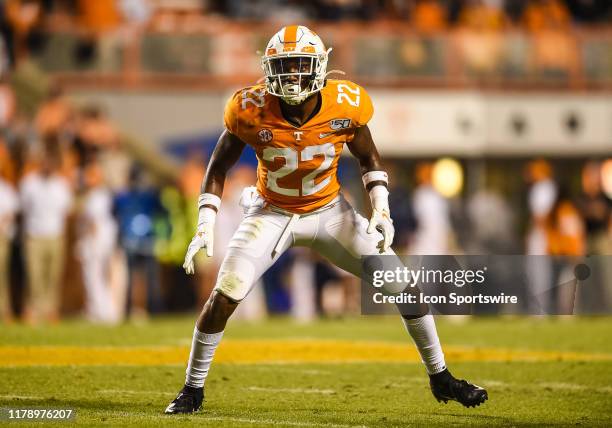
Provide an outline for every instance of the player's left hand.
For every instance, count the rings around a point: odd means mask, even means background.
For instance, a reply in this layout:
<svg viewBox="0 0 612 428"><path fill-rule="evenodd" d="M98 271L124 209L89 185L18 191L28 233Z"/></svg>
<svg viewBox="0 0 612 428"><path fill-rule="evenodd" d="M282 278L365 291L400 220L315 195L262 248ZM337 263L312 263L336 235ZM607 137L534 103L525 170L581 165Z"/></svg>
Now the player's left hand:
<svg viewBox="0 0 612 428"><path fill-rule="evenodd" d="M386 210L373 209L369 223L367 233L371 234L378 230L383 236L383 240L380 241L377 246L381 254L388 250L393 241L395 232L392 220L390 217L390 212Z"/></svg>

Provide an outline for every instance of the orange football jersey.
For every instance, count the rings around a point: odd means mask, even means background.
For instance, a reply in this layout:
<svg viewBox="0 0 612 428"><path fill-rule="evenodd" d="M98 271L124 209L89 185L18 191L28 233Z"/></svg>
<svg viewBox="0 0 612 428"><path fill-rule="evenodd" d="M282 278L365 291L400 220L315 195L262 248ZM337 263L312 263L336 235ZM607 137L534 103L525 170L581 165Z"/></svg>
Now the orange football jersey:
<svg viewBox="0 0 612 428"><path fill-rule="evenodd" d="M354 135L355 129L368 123L374 113L370 97L364 89L350 81L329 79L321 92L322 101L320 111L300 127L293 126L282 115L278 98L266 92L264 85L256 85L237 91L230 99L225 107L224 120L226 129L254 149L258 158L257 183L258 192L271 204L295 213L307 213L323 206L330 202L338 195L340 187L337 177L338 162L344 143L351 141Z"/></svg>

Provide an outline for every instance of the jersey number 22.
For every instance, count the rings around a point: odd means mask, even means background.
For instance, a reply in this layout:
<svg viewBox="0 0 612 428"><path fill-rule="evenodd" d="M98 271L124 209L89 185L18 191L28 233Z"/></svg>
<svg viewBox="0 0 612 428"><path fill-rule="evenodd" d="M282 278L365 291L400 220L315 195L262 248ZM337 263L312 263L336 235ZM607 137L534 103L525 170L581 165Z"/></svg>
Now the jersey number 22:
<svg viewBox="0 0 612 428"><path fill-rule="evenodd" d="M298 170L299 161L308 161L313 160L315 156L324 156L324 159L317 169L312 171L303 177L301 184L301 196L307 196L315 194L327 186L330 182L331 178L327 177L315 185L315 178L322 172L327 170L331 165L336 155L334 144L330 143L325 144L306 146L299 152L292 148L276 148L268 147L263 150L263 159L272 162L277 158L283 158L285 163L282 167L275 171L269 171L267 177L267 188L276 193L292 197L300 196L300 189L279 187L277 180L282 178Z"/></svg>

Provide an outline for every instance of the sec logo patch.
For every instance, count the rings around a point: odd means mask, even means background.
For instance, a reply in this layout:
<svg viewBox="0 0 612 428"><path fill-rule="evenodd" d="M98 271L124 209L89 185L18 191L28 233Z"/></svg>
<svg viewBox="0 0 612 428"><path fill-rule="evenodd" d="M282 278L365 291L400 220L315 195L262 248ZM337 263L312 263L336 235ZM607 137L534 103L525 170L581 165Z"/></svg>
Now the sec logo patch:
<svg viewBox="0 0 612 428"><path fill-rule="evenodd" d="M271 142L273 138L273 134L271 130L270 129L266 129L264 128L259 131L257 135L258 135L258 139L260 143L267 143Z"/></svg>

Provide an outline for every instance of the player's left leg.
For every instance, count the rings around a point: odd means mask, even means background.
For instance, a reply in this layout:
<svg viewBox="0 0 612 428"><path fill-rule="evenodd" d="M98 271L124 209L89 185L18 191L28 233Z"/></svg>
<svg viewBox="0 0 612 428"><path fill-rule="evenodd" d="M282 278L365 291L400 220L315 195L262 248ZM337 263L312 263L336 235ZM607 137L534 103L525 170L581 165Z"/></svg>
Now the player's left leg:
<svg viewBox="0 0 612 428"><path fill-rule="evenodd" d="M363 279L361 256L380 254L376 244L383 238L378 232L367 234L367 220L353 210L346 201L334 208L320 214L319 219L318 232L312 244L313 248L335 265ZM484 389L462 380L455 379L447 369L437 332L433 316L428 313L427 307L420 307L414 316L402 316L402 321L417 347L430 379L430 385L435 398L441 401L455 400L466 406L476 406L487 400L487 393ZM403 266L397 257L385 262L393 265ZM392 250L387 250L383 255L396 256Z"/></svg>

